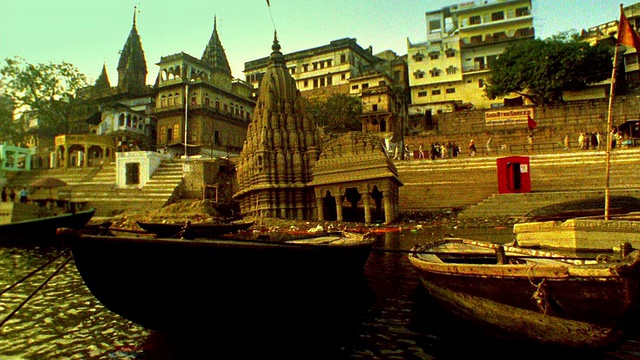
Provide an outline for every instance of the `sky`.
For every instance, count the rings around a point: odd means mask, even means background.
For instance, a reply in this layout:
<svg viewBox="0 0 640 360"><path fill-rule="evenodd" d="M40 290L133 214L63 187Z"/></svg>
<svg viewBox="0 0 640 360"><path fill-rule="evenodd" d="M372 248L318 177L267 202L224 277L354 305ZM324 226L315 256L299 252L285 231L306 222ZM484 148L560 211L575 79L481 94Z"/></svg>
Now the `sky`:
<svg viewBox="0 0 640 360"><path fill-rule="evenodd" d="M244 62L270 55L275 25L284 54L324 45L336 39L353 38L364 48L372 46L374 53L391 50L400 55L407 54L407 38L413 43L425 42L426 38L425 12L466 1L435 0L270 0L270 8L265 0L14 0L0 4L0 60L18 55L30 63L68 62L74 64L93 83L106 63L111 85L117 84L117 65L119 56L132 26L134 6L138 9L137 26L145 53L148 68L147 83L153 83L158 73L157 63L161 57L181 52L200 58L212 33L214 15L217 19L217 29L231 67L233 77L244 79ZM580 30L619 19L619 0L532 0L534 23L537 38L546 38L563 31ZM636 2L623 3L626 7Z"/></svg>

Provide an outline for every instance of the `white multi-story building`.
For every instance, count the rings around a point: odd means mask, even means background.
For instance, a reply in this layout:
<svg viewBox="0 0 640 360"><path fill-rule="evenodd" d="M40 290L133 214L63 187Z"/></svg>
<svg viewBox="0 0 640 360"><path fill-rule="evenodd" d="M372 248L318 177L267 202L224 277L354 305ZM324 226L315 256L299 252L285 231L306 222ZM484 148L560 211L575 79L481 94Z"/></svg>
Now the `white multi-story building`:
<svg viewBox="0 0 640 360"><path fill-rule="evenodd" d="M471 1L445 7L439 10L426 12L427 33L426 42L414 43L408 42L408 53L409 81L411 97L410 115L422 115L426 113L449 112L461 107L488 108L503 105L503 99L490 100L485 95L484 90L489 72L489 61L501 54L511 42L534 38L534 33L531 0L485 0Z"/></svg>

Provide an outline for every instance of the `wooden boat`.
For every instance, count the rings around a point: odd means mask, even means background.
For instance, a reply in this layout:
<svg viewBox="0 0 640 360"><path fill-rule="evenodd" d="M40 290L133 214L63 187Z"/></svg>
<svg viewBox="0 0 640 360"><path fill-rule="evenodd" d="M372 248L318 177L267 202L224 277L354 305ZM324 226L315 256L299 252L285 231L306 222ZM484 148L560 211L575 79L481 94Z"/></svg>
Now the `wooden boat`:
<svg viewBox="0 0 640 360"><path fill-rule="evenodd" d="M409 256L410 262L417 270L424 286L435 299L454 314L478 324L495 335L547 344L581 348L602 347L614 344L622 338L633 313L637 311L638 302L640 262L637 250L624 258L607 262L594 260L578 260L557 254L448 237L440 242L415 246Z"/></svg>
<svg viewBox="0 0 640 360"><path fill-rule="evenodd" d="M326 322L341 321L349 315L349 305L363 292L364 278L364 267L375 239L368 235L348 233L331 234L292 240L271 241L226 239L202 239L190 240L178 239L83 235L76 231L60 229L58 235L71 249L76 266L90 291L107 309L143 326L161 332L216 331L243 337L251 333L263 336L280 328L302 333L302 328L325 329Z"/></svg>
<svg viewBox="0 0 640 360"><path fill-rule="evenodd" d="M73 213L64 213L56 216L44 217L9 223L0 225L0 244L5 245L55 245L56 237L56 230L61 227L75 229L81 229L88 223L95 213L95 209L80 211Z"/></svg>
<svg viewBox="0 0 640 360"><path fill-rule="evenodd" d="M145 231L155 234L159 237L164 238L182 238L186 239L203 238L209 238L221 235L245 230L252 226L254 222L246 222L242 221L223 223L192 223L188 222L184 223L164 223L144 222L138 221L137 224Z"/></svg>

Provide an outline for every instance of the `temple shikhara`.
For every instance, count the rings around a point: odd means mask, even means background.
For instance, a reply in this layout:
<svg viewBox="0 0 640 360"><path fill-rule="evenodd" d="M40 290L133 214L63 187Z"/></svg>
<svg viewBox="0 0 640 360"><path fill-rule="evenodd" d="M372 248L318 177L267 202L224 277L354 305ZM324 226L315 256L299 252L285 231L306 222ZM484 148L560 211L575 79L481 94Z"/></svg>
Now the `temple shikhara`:
<svg viewBox="0 0 640 360"><path fill-rule="evenodd" d="M262 81L256 107L247 132L247 138L241 153L237 169L238 190L234 196L240 203L241 212L244 216L285 218L290 219L313 219L316 213L314 191L309 185L312 179L312 170L320 154L320 140L317 128L305 114L301 96L289 72L276 35L273 45L268 67Z"/></svg>
<svg viewBox="0 0 640 360"><path fill-rule="evenodd" d="M269 64L262 80L257 103L237 168L238 190L234 196L239 202L242 215L252 217L270 217L301 220L375 222L391 223L397 217L398 189L401 184L395 166L389 158L379 137L360 133L344 134L330 141L321 149L320 137L316 126L306 115L301 96L287 67L276 36L273 43Z"/></svg>

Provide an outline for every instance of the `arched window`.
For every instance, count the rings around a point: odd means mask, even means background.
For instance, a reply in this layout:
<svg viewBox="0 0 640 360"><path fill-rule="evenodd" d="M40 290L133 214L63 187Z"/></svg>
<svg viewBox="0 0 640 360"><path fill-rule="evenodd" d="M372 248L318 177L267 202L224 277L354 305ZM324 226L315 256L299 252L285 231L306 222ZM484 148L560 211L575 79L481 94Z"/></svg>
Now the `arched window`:
<svg viewBox="0 0 640 360"><path fill-rule="evenodd" d="M174 98L172 94L169 94L168 97L168 106L174 106L175 104L174 102Z"/></svg>
<svg viewBox="0 0 640 360"><path fill-rule="evenodd" d="M166 107L167 105L167 97L166 95L162 95L161 98L160 103L160 107Z"/></svg>
<svg viewBox="0 0 640 360"><path fill-rule="evenodd" d="M118 126L120 127L124 127L125 125L125 116L124 114L120 114L119 117Z"/></svg>
<svg viewBox="0 0 640 360"><path fill-rule="evenodd" d="M126 117L126 125L127 127L131 127L132 126L131 119L132 121L131 117L131 114L127 114Z"/></svg>

